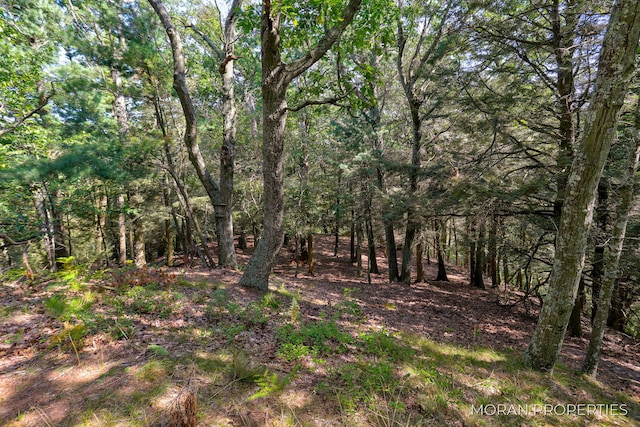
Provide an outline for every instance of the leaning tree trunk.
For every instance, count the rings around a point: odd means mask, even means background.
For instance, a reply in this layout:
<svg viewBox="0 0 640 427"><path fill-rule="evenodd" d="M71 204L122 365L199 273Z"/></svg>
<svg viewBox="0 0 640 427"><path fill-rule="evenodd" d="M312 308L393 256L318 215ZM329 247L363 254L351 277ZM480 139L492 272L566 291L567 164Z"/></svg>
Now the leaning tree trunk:
<svg viewBox="0 0 640 427"><path fill-rule="evenodd" d="M584 263L585 249L591 221L597 186L612 143L620 112L630 80L636 67L635 59L640 31L640 1L619 1L614 4L600 55L598 71L583 138L576 154L568 181L557 240L555 259L550 278L549 289L533 336L525 355L528 364L535 369L552 371L560 351L575 298Z"/></svg>
<svg viewBox="0 0 640 427"><path fill-rule="evenodd" d="M263 0L261 23L263 138L262 154L263 158L264 211L262 236L252 256L240 281L240 285L268 290L268 278L283 242L284 234L284 217L283 160L284 136L287 113L286 90L292 80L303 73L320 59L338 39L346 27L353 20L362 0L350 0L339 23L329 29L313 48L295 62L288 64L283 63L281 57L281 12L272 10L271 0Z"/></svg>
<svg viewBox="0 0 640 427"><path fill-rule="evenodd" d="M619 262L622 250L629 216L633 203L633 190L640 154L640 137L636 134L640 128L640 99L636 107L635 128L635 149L631 151L628 161L626 175L618 191L618 195L620 199L616 212L613 234L605 249L603 260L604 273L599 294L592 297L598 298L591 336L587 352L582 368L583 372L594 377L596 376L608 316L619 268Z"/></svg>

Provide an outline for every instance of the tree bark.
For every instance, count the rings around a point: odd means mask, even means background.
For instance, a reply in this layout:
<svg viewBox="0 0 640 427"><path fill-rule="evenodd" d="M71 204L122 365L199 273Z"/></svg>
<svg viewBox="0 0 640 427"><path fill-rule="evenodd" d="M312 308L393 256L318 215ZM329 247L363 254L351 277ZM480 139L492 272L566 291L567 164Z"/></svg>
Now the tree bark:
<svg viewBox="0 0 640 427"><path fill-rule="evenodd" d="M627 171L618 190L619 201L616 211L612 236L605 248L603 262L604 271L602 285L598 294L594 294L593 299L598 298L591 336L589 344L582 368L583 372L594 377L596 376L605 331L613 294L619 270L619 262L625 237L628 219L633 205L634 183L640 157L640 138L637 133L640 129L640 98L636 105L634 137L635 145L630 151L627 163Z"/></svg>
<svg viewBox="0 0 640 427"><path fill-rule="evenodd" d="M443 226L440 219L436 219L434 223L435 225L435 233L436 253L438 268L437 276L436 277L436 281L449 281L446 271L446 267L444 261L443 251L442 246L442 236L444 227Z"/></svg>
<svg viewBox="0 0 640 427"><path fill-rule="evenodd" d="M568 329L570 337L582 337L582 330L581 317L583 308L586 301L585 288L585 283L584 278L581 278L579 284L576 300L569 319Z"/></svg>
<svg viewBox="0 0 640 427"><path fill-rule="evenodd" d="M234 169L237 120L237 110L235 104L234 85L235 79L234 74L236 30L237 13L242 6L243 0L234 0L231 6L225 22L224 38L225 56L220 71L222 78L223 112L223 142L220 152L220 190L218 204L214 204L216 220L216 229L218 240L218 262L220 266L233 268L237 268L237 260L235 252L232 214L233 210Z"/></svg>
<svg viewBox="0 0 640 427"><path fill-rule="evenodd" d="M234 51L236 11L241 3L239 0L234 0L225 24L225 57L219 70L223 79L223 142L220 158L220 184L215 181L206 165L197 140L197 117L195 107L191 99L186 79L186 66L181 38L163 4L160 0L148 0L158 16L168 36L172 50L174 65L174 79L173 86L179 97L186 124L184 140L192 164L200 181L205 189L215 210L220 265L235 268L237 264L233 242L232 203L234 162L235 154L235 133L236 113L233 88L233 63L235 59Z"/></svg>
<svg viewBox="0 0 640 427"><path fill-rule="evenodd" d="M609 186L608 179L603 177L598 186L598 196L597 207L595 212L596 220L596 224L594 240L595 241L591 275L592 281L592 293L591 316L591 322L593 323L597 309L603 275L604 275L604 255L607 237L606 239L608 219L608 200Z"/></svg>
<svg viewBox="0 0 640 427"><path fill-rule="evenodd" d="M528 364L534 369L552 371L560 351L570 315L576 296L579 280L583 269L586 241L592 217L596 189L610 149L619 115L630 80L636 67L635 59L640 31L640 1L619 1L613 6L599 61L597 77L583 137L575 158L568 181L557 240L556 255L550 278L549 289L533 336L525 355Z"/></svg>
<svg viewBox="0 0 640 427"><path fill-rule="evenodd" d="M344 30L351 22L360 6L362 0L350 0L339 23L327 30L317 44L299 59L289 64L283 63L281 57L281 12L272 10L271 0L263 0L261 25L263 124L263 144L262 148L263 160L264 214L262 236L252 256L240 281L240 285L268 290L268 278L282 244L284 235L284 197L283 180L284 176L283 165L284 135L287 113L286 89L293 79L303 73L323 56L339 38Z"/></svg>

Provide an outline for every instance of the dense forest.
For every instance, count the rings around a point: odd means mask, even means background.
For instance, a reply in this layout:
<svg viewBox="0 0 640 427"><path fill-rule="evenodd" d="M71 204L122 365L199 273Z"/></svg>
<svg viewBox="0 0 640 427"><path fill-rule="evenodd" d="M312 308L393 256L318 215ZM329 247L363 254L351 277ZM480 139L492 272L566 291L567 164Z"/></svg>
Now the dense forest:
<svg viewBox="0 0 640 427"><path fill-rule="evenodd" d="M205 407L230 385L254 389L249 400L268 399L292 386L305 359L351 385L335 392L341 416L334 425L397 425L563 423L563 418L482 419L408 402L410 373L388 371L390 389L366 382L383 374L367 357L386 357L393 367L427 348L420 339L378 331L347 338L339 322L363 324L360 293L383 292L387 299L414 298L421 304L445 288L462 298L470 293L508 318L528 318L527 335L506 358L520 365L500 368L508 376L527 371L541 382L568 375L580 390L593 386L606 339L621 337L635 350L640 336L640 219L635 191L640 150L640 77L636 71L640 33L640 1L558 0L453 1L411 0L227 0L77 0L0 0L0 268L2 276L2 323L37 303L36 314L51 323L51 335L39 350L63 353L79 366L91 336L110 331L113 342L129 341L143 330L132 315L181 316L163 309L178 301L206 306L205 320L219 325L210 340L231 341L238 323L278 348L274 358L295 367L278 374L273 367L252 372L251 350L231 351L232 377L224 389L200 394ZM164 424L125 413L123 424L93 413L95 420L39 417L30 425L176 425L226 425L200 408L199 422L187 414L196 407L191 373L172 405L171 419ZM171 378L180 362L156 342L143 348L152 376ZM310 292L322 299L324 285L342 299L329 305L321 323L304 323ZM238 417L237 425L305 425L326 415L308 415L305 422L287 405L287 423ZM362 352L360 370L321 367L332 354ZM575 337L584 345L572 371L559 362L565 337ZM8 357L28 332L15 326L2 331L1 357ZM365 419L353 418L376 402L387 409ZM621 425L640 415L636 406L609 423ZM472 327L465 345L480 345L481 328ZM637 405L639 376L632 392L617 401ZM355 393L357 383L367 395L348 402L339 396ZM548 403L543 397L530 395L517 402ZM400 302L385 302L382 309L401 312ZM554 397L558 402L584 402L579 397ZM0 413L0 420L16 420L21 415ZM350 275L350 288L339 285L342 275ZM638 374L638 357L627 360ZM19 368L9 363L3 374Z"/></svg>

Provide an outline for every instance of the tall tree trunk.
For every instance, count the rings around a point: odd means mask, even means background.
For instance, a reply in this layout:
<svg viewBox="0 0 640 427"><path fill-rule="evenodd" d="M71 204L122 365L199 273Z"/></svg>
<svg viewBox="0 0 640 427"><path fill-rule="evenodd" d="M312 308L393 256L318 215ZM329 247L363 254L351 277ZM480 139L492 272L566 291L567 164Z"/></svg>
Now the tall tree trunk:
<svg viewBox="0 0 640 427"><path fill-rule="evenodd" d="M237 37L236 30L237 15L243 2L242 0L234 0L231 6L225 22L224 38L225 42L225 57L219 70L222 77L223 115L223 142L220 152L220 189L218 203L214 205L216 220L216 229L218 241L218 262L220 266L233 268L237 268L237 260L235 252L232 214L233 210L234 169L237 120L237 110L235 105L234 84L235 41Z"/></svg>
<svg viewBox="0 0 640 427"><path fill-rule="evenodd" d="M440 219L436 218L434 222L435 236L436 253L438 268L436 279L436 281L449 281L446 271L446 267L444 261L443 251L442 246L443 236L445 227L443 225Z"/></svg>
<svg viewBox="0 0 640 427"><path fill-rule="evenodd" d="M350 238L350 262L355 264L356 260L356 252L355 247L356 243L355 222L355 212L352 208L351 215Z"/></svg>
<svg viewBox="0 0 640 427"><path fill-rule="evenodd" d="M486 288L483 277L484 253L484 224L482 219L478 219L477 230L477 239L472 250L474 251L473 258L472 278L471 285L484 289Z"/></svg>
<svg viewBox="0 0 640 427"><path fill-rule="evenodd" d="M178 200L188 219L189 224L192 224L195 229L202 246L202 248L207 265L212 268L216 265L208 247L207 240L193 211L187 191L178 175L171 151L169 135L167 128L164 111L161 104L158 87L154 87L155 91L153 101L157 125L160 129L163 136L163 148L166 162L165 169L171 177L177 191ZM168 188L162 190L167 192L166 196L168 202L168 192L169 180L168 177L164 180Z"/></svg>
<svg viewBox="0 0 640 427"><path fill-rule="evenodd" d="M491 279L491 287L494 288L498 287L499 283L498 276L498 260L497 237L497 227L498 229L497 219L495 215L491 215L490 220L490 224L488 242L488 272Z"/></svg>
<svg viewBox="0 0 640 427"><path fill-rule="evenodd" d="M420 104L413 98L412 86L406 85L405 90L410 106L413 130L411 168L409 174L409 200L407 210L407 222L402 257L402 263L400 281L407 284L411 282L411 274L412 254L414 247L414 241L417 230L419 226L415 207L413 201L413 196L417 190L418 178L418 173L421 161L420 154L422 139L422 122L419 111Z"/></svg>
<svg viewBox="0 0 640 427"><path fill-rule="evenodd" d="M146 261L146 246L144 236L144 231L143 227L141 223L141 218L139 217L132 221L132 225L134 237L133 239L134 243L134 258L136 267L141 268L145 268L147 264Z"/></svg>
<svg viewBox="0 0 640 427"><path fill-rule="evenodd" d="M175 254L174 249L175 248L174 241L175 238L171 219L168 215L164 222L165 232L166 247L165 251L166 259L166 265L169 267L173 267L174 263L174 258ZM162 184L162 197L163 203L167 211L167 215L172 209L168 188L169 184L169 180L165 173L164 181Z"/></svg>
<svg viewBox="0 0 640 427"><path fill-rule="evenodd" d="M363 180L363 190L364 194L362 194L365 206L364 209L365 218L364 219L367 237L368 261L369 273L379 274L379 271L377 263L375 245L375 241L371 211L372 201L372 194L369 182ZM368 181L368 178L364 179Z"/></svg>
<svg viewBox="0 0 640 427"><path fill-rule="evenodd" d="M552 45L557 69L556 90L556 104L558 109L556 116L558 120L559 138L559 145L557 161L558 172L556 178L557 193L554 203L554 216L556 224L560 224L560 218L565 196L565 192L572 161L575 142L574 105L575 92L573 54L576 46L575 35L580 16L576 11L576 0L564 0L565 10L561 11L561 4L560 0L554 0L551 7Z"/></svg>
<svg viewBox="0 0 640 427"><path fill-rule="evenodd" d="M125 99L122 89L122 80L120 71L115 63L111 68L111 76L114 89L114 98L112 107L118 126L119 137L124 145L127 141L129 130L129 122ZM125 266L127 257L127 233L124 192L118 196L119 212L118 224L119 226L119 266ZM115 52L114 57L119 56ZM133 249L131 254L134 254Z"/></svg>
<svg viewBox="0 0 640 427"><path fill-rule="evenodd" d="M603 176L598 186L598 196L597 207L595 213L596 218L595 221L596 226L594 240L595 241L591 275L592 281L592 293L591 316L591 322L593 323L597 309L604 269L604 255L607 238L608 210L608 203L609 183L606 177Z"/></svg>
<svg viewBox="0 0 640 427"><path fill-rule="evenodd" d="M420 236L416 245L416 282L425 282L424 263L424 248L423 244L424 238Z"/></svg>
<svg viewBox="0 0 640 427"><path fill-rule="evenodd" d="M581 277L578 288L576 300L569 319L568 330L570 337L582 337L582 326L581 321L582 311L584 307L586 301L585 288L585 282L583 277Z"/></svg>
<svg viewBox="0 0 640 427"><path fill-rule="evenodd" d="M40 186L42 187L36 189L35 198L35 208L37 213L40 218L42 224L41 227L49 268L51 272L56 272L57 268L55 252L55 234L53 228L51 216L50 212L48 208L46 189L45 185Z"/></svg>
<svg viewBox="0 0 640 427"><path fill-rule="evenodd" d="M364 235L362 226L362 222L360 218L356 222L356 256L357 276L360 277L363 275L362 252L362 243L364 239Z"/></svg>
<svg viewBox="0 0 640 427"><path fill-rule="evenodd" d="M225 52L221 54L222 63L219 71L223 78L223 143L220 156L221 160L220 184L215 181L206 165L197 140L197 114L191 98L186 80L186 67L181 38L163 4L160 0L148 0L159 18L168 36L172 50L174 65L174 79L173 86L178 94L186 123L184 138L190 160L216 212L216 224L219 252L219 260L222 265L235 268L237 264L233 242L232 208L233 176L235 149L235 133L236 113L233 89L233 61L237 59L233 53L233 43L235 39L235 26L237 11L241 2L234 0L225 24L225 39Z"/></svg>
<svg viewBox="0 0 640 427"><path fill-rule="evenodd" d="M555 259L549 282L549 290L540 314L534 334L525 355L528 364L535 369L552 371L560 351L575 298L584 263L586 242L592 217L596 189L611 146L620 112L630 80L636 67L636 50L640 33L640 1L618 1L613 6L599 61L598 72L581 143L576 154L568 181L557 240Z"/></svg>
<svg viewBox="0 0 640 427"><path fill-rule="evenodd" d="M264 208L263 230L262 236L252 256L240 281L240 285L268 290L268 278L282 244L284 235L283 168L284 135L287 113L286 90L292 80L303 73L323 56L339 38L346 27L353 20L362 0L350 0L339 23L327 30L316 46L290 65L283 63L281 57L281 12L272 10L271 0L263 0L261 24L263 123L263 144L262 148L263 160Z"/></svg>
<svg viewBox="0 0 640 427"><path fill-rule="evenodd" d="M618 190L619 201L616 211L612 236L605 249L603 262L604 270L602 285L599 294L592 296L599 299L594 319L591 337L582 368L583 372L594 377L596 376L605 330L613 293L619 269L619 262L622 251L628 220L633 204L634 184L640 156L640 138L637 133L640 129L640 99L637 99L634 128L634 138L635 146L630 151L627 163L627 171Z"/></svg>
<svg viewBox="0 0 640 427"><path fill-rule="evenodd" d="M312 276L314 276L315 259L314 258L314 250L313 233L309 233L307 237L308 267L308 273Z"/></svg>
<svg viewBox="0 0 640 427"><path fill-rule="evenodd" d="M118 230L119 252L119 264L121 267L125 266L127 258L127 232L125 210L125 195L122 193L118 195Z"/></svg>

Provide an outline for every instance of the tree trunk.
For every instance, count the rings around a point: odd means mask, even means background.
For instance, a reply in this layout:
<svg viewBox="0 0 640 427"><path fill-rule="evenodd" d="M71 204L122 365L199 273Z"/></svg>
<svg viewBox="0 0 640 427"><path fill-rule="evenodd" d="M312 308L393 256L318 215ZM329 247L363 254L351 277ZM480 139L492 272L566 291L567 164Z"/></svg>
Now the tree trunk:
<svg viewBox="0 0 640 427"><path fill-rule="evenodd" d="M634 183L640 156L640 138L637 133L640 128L640 99L636 105L634 132L635 147L629 150L630 154L627 161L627 171L618 190L618 196L620 200L617 207L612 236L605 248L603 262L604 271L602 285L598 294L594 294L593 298L598 298L591 336L589 344L582 368L583 372L594 377L596 376L605 331L615 285L619 269L619 262L622 251L628 220L633 204Z"/></svg>
<svg viewBox="0 0 640 427"><path fill-rule="evenodd" d="M551 23L553 35L551 41L555 59L557 72L556 87L556 103L558 110L556 114L558 120L559 138L559 147L558 151L556 184L557 190L554 205L554 216L556 224L560 224L560 218L565 196L565 192L572 161L575 142L574 105L575 92L573 54L576 46L575 37L580 14L574 11L577 5L575 0L568 0L564 2L554 1L551 11ZM565 10L561 11L561 3L565 3Z"/></svg>
<svg viewBox="0 0 640 427"><path fill-rule="evenodd" d="M494 288L498 287L499 283L498 276L498 267L497 263L498 259L497 238L497 230L498 224L495 215L490 216L491 225L490 223L488 242L488 272L491 279L491 287Z"/></svg>
<svg viewBox="0 0 640 427"><path fill-rule="evenodd" d="M557 240L555 259L550 278L549 289L534 334L525 355L528 364L535 369L552 371L560 350L574 303L583 267L586 243L593 212L596 189L611 146L620 112L629 83L635 69L636 49L640 32L640 1L619 1L613 6L599 61L598 71L582 142L578 148L568 181Z"/></svg>
<svg viewBox="0 0 640 427"><path fill-rule="evenodd" d="M363 275L362 252L362 242L364 238L364 235L362 227L362 223L359 219L356 223L356 256L357 276L360 277Z"/></svg>
<svg viewBox="0 0 640 427"><path fill-rule="evenodd" d="M46 188L44 185L36 190L35 199L35 205L36 211L42 223L41 227L49 268L51 272L56 272L57 268L55 252L55 234L53 228L51 216L47 204Z"/></svg>
<svg viewBox="0 0 640 427"><path fill-rule="evenodd" d="M268 290L268 278L283 241L284 231L284 218L283 159L284 137L287 113L286 90L292 80L303 73L323 56L338 39L346 27L353 20L362 0L350 0L343 14L342 19L337 25L327 30L323 37L318 41L317 45L293 63L284 64L281 59L281 12L272 10L271 0L263 0L261 23L263 138L262 154L263 158L264 213L262 237L255 250L240 281L240 285Z"/></svg>
<svg viewBox="0 0 640 427"><path fill-rule="evenodd" d="M626 310L630 303L634 298L629 296L629 292L620 280L616 280L614 286L609 313L607 320L607 325L613 329L620 332L624 332L624 328L627 318Z"/></svg>
<svg viewBox="0 0 640 427"><path fill-rule="evenodd" d="M350 239L350 262L355 264L356 260L356 252L355 247L356 247L355 218L355 213L353 209L351 212L351 216Z"/></svg>
<svg viewBox="0 0 640 427"><path fill-rule="evenodd" d="M595 213L596 218L595 221L596 226L594 239L595 241L591 275L592 281L592 293L591 316L591 322L593 323L597 309L604 269L604 255L607 237L608 211L608 189L609 185L607 177L603 177L598 186L598 196L597 207Z"/></svg>
<svg viewBox="0 0 640 427"><path fill-rule="evenodd" d="M435 227L435 233L436 253L438 268L437 276L436 277L436 281L449 281L446 271L446 267L444 261L442 246L442 241L443 239L441 233L443 233L442 229L444 229L440 219L436 219L434 223Z"/></svg>
<svg viewBox="0 0 640 427"><path fill-rule="evenodd" d="M176 168L171 151L169 136L166 126L163 110L159 95L156 89L153 100L155 110L156 120L163 136L163 147L166 163L165 169L171 177L177 191L178 200L184 211L190 224L194 227L202 245L207 265L212 268L216 266L208 246L207 240L193 211L187 191L180 178L177 173ZM166 181L168 186L168 177Z"/></svg>
<svg viewBox="0 0 640 427"><path fill-rule="evenodd" d="M482 289L486 289L483 276L484 254L484 225L480 219L477 228L477 241L474 246L475 251L474 252L473 260L474 260L472 272L472 285L478 287Z"/></svg>
<svg viewBox="0 0 640 427"><path fill-rule="evenodd" d="M118 215L118 230L119 252L119 264L121 267L125 266L127 258L127 233L125 211L125 197L123 193L119 194L117 199L119 212Z"/></svg>
<svg viewBox="0 0 640 427"><path fill-rule="evenodd" d="M364 194L365 199L365 226L367 235L368 255L368 264L369 272L373 274L379 274L379 271L377 263L375 245L375 240L372 220L371 215L372 196L371 191L368 185L365 190L366 194Z"/></svg>
<svg viewBox="0 0 640 427"><path fill-rule="evenodd" d="M418 178L418 172L420 168L421 159L420 152L422 140L422 121L420 117L419 110L420 105L413 97L412 87L405 85L405 90L410 106L413 130L412 149L412 157L411 168L409 172L409 198L412 199L417 190ZM407 223L403 251L400 281L407 284L411 281L411 261L416 232L419 226L417 219L416 210L412 200L410 200L407 207Z"/></svg>
<svg viewBox="0 0 640 427"><path fill-rule="evenodd" d="M237 120L237 110L235 105L234 86L234 65L236 57L234 53L235 43L237 37L236 30L237 13L242 5L242 0L234 0L231 6L225 24L224 35L225 57L219 71L222 77L223 113L223 142L220 152L220 168L219 201L214 205L216 220L216 228L218 243L218 264L224 267L237 268L237 260L235 252L232 214L233 210L234 169Z"/></svg>
<svg viewBox="0 0 640 427"><path fill-rule="evenodd" d="M219 255L219 260L222 265L235 268L237 264L233 242L232 208L233 176L235 149L235 132L236 114L233 89L233 62L236 58L233 54L233 46L235 31L236 10L241 2L234 0L225 24L225 37L233 37L226 40L224 58L219 71L223 77L223 143L220 157L221 161L220 184L214 180L204 160L197 139L197 116L194 104L191 99L186 79L186 67L181 38L163 4L160 0L148 0L159 18L168 36L172 50L174 65L174 77L173 86L178 95L184 115L186 124L184 138L190 160L215 210Z"/></svg>
<svg viewBox="0 0 640 427"><path fill-rule="evenodd" d="M424 266L424 262L423 239L424 238L420 237L416 245L416 282L425 282Z"/></svg>
<svg viewBox="0 0 640 427"><path fill-rule="evenodd" d="M147 264L146 261L146 247L144 237L144 230L142 224L141 225L139 216L133 223L132 225L134 237L134 258L136 267L141 268L145 268Z"/></svg>
<svg viewBox="0 0 640 427"><path fill-rule="evenodd" d="M572 337L582 337L582 328L581 319L582 311L584 307L586 301L585 288L585 283L584 278L581 278L579 284L576 300L570 316L568 327L569 335Z"/></svg>
<svg viewBox="0 0 640 427"><path fill-rule="evenodd" d="M308 273L312 276L314 276L314 269L315 265L314 260L314 251L313 234L309 233L307 237L308 259Z"/></svg>

